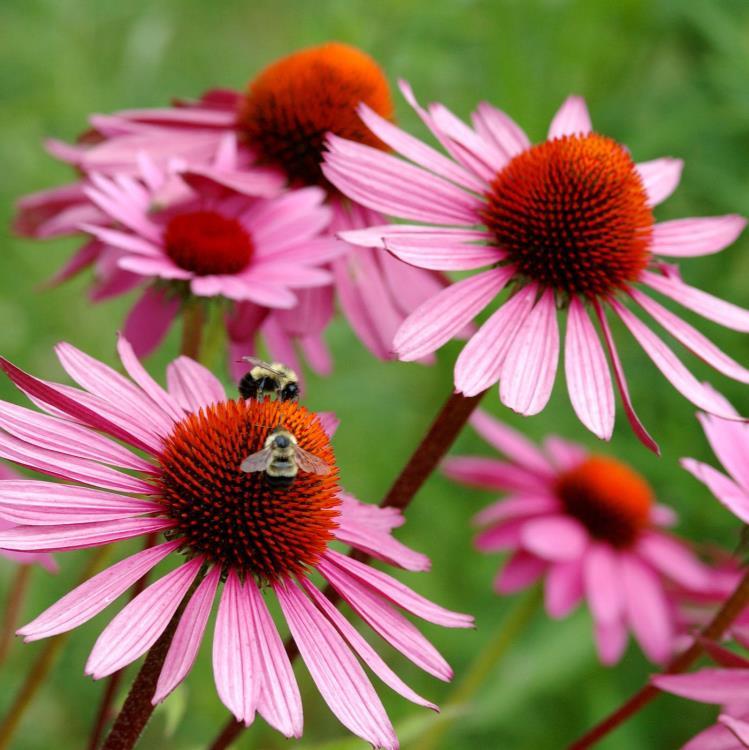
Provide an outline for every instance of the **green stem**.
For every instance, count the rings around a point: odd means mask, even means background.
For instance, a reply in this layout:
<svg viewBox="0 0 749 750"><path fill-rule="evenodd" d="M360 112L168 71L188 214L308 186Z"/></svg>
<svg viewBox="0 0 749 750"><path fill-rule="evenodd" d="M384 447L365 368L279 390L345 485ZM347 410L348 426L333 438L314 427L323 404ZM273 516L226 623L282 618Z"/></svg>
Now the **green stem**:
<svg viewBox="0 0 749 750"><path fill-rule="evenodd" d="M182 313L182 335L180 353L197 361L201 358L200 357L205 319L205 310L202 303L197 300L190 300L185 303Z"/></svg>
<svg viewBox="0 0 749 750"><path fill-rule="evenodd" d="M444 713L438 716L422 737L420 742L414 744L414 750L436 750L442 738L455 720L461 708L467 707L490 676L496 669L502 659L537 611L542 601L541 586L534 586L523 598L518 601L483 650L477 657L463 678L443 704Z"/></svg>
<svg viewBox="0 0 749 750"><path fill-rule="evenodd" d="M13 703L9 712L0 725L0 750L6 750L9 746L11 739L26 710L43 684L56 660L58 654L68 637L70 633L62 633L49 639L39 653L33 665ZM80 583L85 582L99 569L109 551L107 546L97 548L90 556L80 578Z"/></svg>

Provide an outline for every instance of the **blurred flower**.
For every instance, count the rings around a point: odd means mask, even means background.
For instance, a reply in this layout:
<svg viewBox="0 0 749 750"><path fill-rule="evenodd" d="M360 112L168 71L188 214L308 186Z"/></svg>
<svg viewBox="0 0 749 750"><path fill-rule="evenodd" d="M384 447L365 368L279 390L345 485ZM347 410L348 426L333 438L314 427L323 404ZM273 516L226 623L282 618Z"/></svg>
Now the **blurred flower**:
<svg viewBox="0 0 749 750"><path fill-rule="evenodd" d="M331 210L322 204L325 194L318 188L303 188L272 198L259 198L239 192L239 187L223 177L233 169L237 158L233 136L226 137L209 176L207 170L160 170L145 155L141 162L141 182L130 176L107 177L92 172L84 193L104 217L104 223L80 225L103 247L97 263L109 297L147 281L162 282L147 287L128 317L124 330L139 355L145 355L157 346L179 309L180 296L211 297L256 305L261 321L273 310L293 308L299 302L294 290L329 285L333 276L321 266L344 251L343 244L321 233L330 221Z"/></svg>
<svg viewBox="0 0 749 750"><path fill-rule="evenodd" d="M480 457L457 457L446 460L443 470L450 478L474 486L507 492L509 496L485 508L475 520L486 529L477 537L476 545L482 552L510 551L510 556L495 580L495 591L506 595L544 579L546 610L551 617L563 618L585 598L593 616L597 649L603 663L612 664L619 660L625 648L630 628L646 655L655 662L664 662L673 652L677 635L676 595L681 589L701 591L710 587L710 571L691 551L687 544L661 529L675 522L673 511L656 503L647 481L627 465L611 457L588 453L580 446L549 436L541 449L502 423L479 411L471 420L479 434L506 457L506 461Z"/></svg>
<svg viewBox="0 0 749 750"><path fill-rule="evenodd" d="M85 174L109 175L118 181L124 175L138 178L144 154L162 171L177 159L194 173L215 179L214 161L228 135L238 143L238 163L232 171L221 174L226 185L236 190L278 189L317 186L325 190L333 215L330 232L381 224L384 217L346 199L326 180L320 168L327 132L377 148L387 148L360 120L355 107L363 102L389 121L394 113L388 80L376 62L362 51L342 43L327 43L285 56L259 73L243 92L216 90L207 92L197 102L179 102L172 108L121 111L113 115L95 115L90 118L91 129L74 146L50 140L47 145L52 154ZM394 334L407 315L448 284L443 274L410 266L391 255L341 243L342 256L331 262L339 304L358 337L371 352L382 359L391 358ZM88 202L80 182L28 196L19 202L15 230L27 236L46 237L75 232L82 221L90 223L101 219L99 209ZM272 317L267 338L277 348L296 339L315 370L326 371L331 367L319 333L332 315L332 295L325 312L308 320L304 315ZM240 303L232 323L233 343L245 353L252 351L259 326L244 326L244 321L256 322L255 310L245 311ZM54 279L61 281L92 262L98 247L88 243ZM299 291L300 306L306 308L320 302L316 292Z"/></svg>
<svg viewBox="0 0 749 750"><path fill-rule="evenodd" d="M161 701L186 677L197 654L219 585L223 582L213 640L213 667L219 697L241 722L252 723L256 711L287 737L302 734L302 708L290 662L266 604L266 594L275 596L303 659L326 702L344 725L376 747L397 748L394 730L355 654L390 687L417 704L433 707L401 681L309 578L314 571L331 584L368 625L420 667L443 680L452 676L447 663L397 608L430 622L452 627L470 627L472 618L436 606L387 574L329 548L336 539L380 560L411 570L427 570L429 560L394 540L389 532L403 521L398 511L367 506L341 492L329 435L331 423L293 402L228 400L222 386L210 372L189 358L180 357L167 368L167 390L149 376L124 338L117 347L129 379L66 343L56 347L62 366L81 388L41 381L1 359L0 364L13 381L45 414L3 402L0 417L0 456L65 482L14 480L0 483L0 512L22 526L0 533L0 546L21 551L44 552L86 548L164 531L166 541L124 559L78 587L18 632L31 641L70 630L94 617L163 559L180 559L180 565L146 588L113 619L97 640L85 670L96 679L112 674L138 658L156 642L188 593L192 593L167 655L153 701ZM301 471L289 487L269 484L263 472L245 473L239 469L244 458L262 448L270 431L281 424L294 434L301 447L327 463L331 470L323 475Z"/></svg>
<svg viewBox="0 0 749 750"><path fill-rule="evenodd" d="M38 564L45 568L48 572L55 573L58 571L58 566L53 557L47 553L40 553L13 551L0 548L0 557L22 565L27 565ZM17 479L20 475L13 471L5 465L0 463L0 481ZM18 525L10 521L3 517L1 509L0 512L0 533L14 528Z"/></svg>
<svg viewBox="0 0 749 750"><path fill-rule="evenodd" d="M717 399L697 381L659 337L622 303L627 297L690 350L729 377L749 383L749 371L725 355L702 334L633 285L638 284L669 297L702 316L738 331L749 331L749 312L684 284L676 270L655 257L691 257L718 252L735 240L746 221L735 215L654 223L653 208L675 191L683 162L668 157L636 165L625 146L594 132L582 98L571 96L554 116L546 141L536 146L507 115L484 102L477 107L470 128L439 103L422 110L405 82L401 91L452 159L448 158L362 105L358 113L374 134L413 164L363 144L330 135L323 172L340 191L371 209L424 224L389 225L341 233L349 243L382 248L414 266L437 271L470 271L487 266L491 268L455 283L420 306L401 326L393 342L401 360L415 360L439 349L508 287L512 294L464 347L455 365L455 388L471 397L499 381L501 402L522 414L536 414L546 406L555 380L559 355L558 309L568 308L565 344L565 371L571 403L581 421L600 438L610 439L615 421L612 380L602 344L586 308L591 307L601 327L627 415L640 439L652 449L658 449L635 415L605 312L612 310L676 389L705 411L722 413Z"/></svg>
<svg viewBox="0 0 749 750"><path fill-rule="evenodd" d="M695 701L721 705L722 709L717 723L693 738L683 746L683 750L740 750L749 747L749 660L734 652L706 642L706 649L721 667L705 668L689 674L662 674L653 678L652 683L660 689Z"/></svg>

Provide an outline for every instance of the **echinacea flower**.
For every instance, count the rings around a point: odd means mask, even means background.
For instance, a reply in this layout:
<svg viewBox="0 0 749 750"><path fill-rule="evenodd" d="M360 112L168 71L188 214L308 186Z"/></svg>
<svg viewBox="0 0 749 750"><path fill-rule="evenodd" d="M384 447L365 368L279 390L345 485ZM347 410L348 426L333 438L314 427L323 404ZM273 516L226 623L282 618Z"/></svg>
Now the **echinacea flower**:
<svg viewBox="0 0 749 750"><path fill-rule="evenodd" d="M211 166L227 135L238 142L238 162L232 173L223 178L252 188L277 189L280 184L296 188L314 186L325 190L333 215L329 231L356 229L382 223L383 216L351 202L327 181L320 168L327 132L376 148L387 148L364 124L355 110L361 102L389 121L393 116L393 104L388 81L378 64L365 53L347 44L329 43L295 52L265 67L242 92L215 89L194 102L182 102L171 108L130 110L90 117L91 131L76 145L48 141L49 151L85 174L138 177L143 154L162 170L178 159L192 171L216 177ZM393 256L340 243L345 254L331 263L338 301L353 330L368 349L382 359L392 358L392 338L405 317L447 284L443 274L410 266ZM82 220L90 223L98 217L97 207L88 205L79 183L27 196L19 202L15 229L26 236L45 237L74 232ZM312 359L319 354L320 315L309 323L300 315L291 327L276 319L278 330L313 348ZM239 325L254 316L240 310L233 328L235 343L248 351L259 328ZM88 244L54 278L61 281L90 263L98 249ZM315 369L326 369L313 361Z"/></svg>
<svg viewBox="0 0 749 750"><path fill-rule="evenodd" d="M564 617L585 599L593 617L596 643L601 661L609 665L618 661L625 649L630 629L649 659L663 663L674 651L677 621L673 587L699 591L710 585L710 571L691 551L686 544L662 529L675 521L671 510L655 503L653 491L644 478L623 462L608 456L587 453L581 446L550 436L540 449L517 432L480 411L470 421L480 435L505 456L503 460L480 457L457 457L446 460L443 470L450 478L471 485L507 493L506 497L485 508L475 519L484 528L475 543L482 552L507 551L511 554L495 579L495 590L501 594L512 593L543 579L546 611L554 618Z"/></svg>
<svg viewBox="0 0 749 750"><path fill-rule="evenodd" d="M652 679L653 684L661 690L698 702L721 705L721 711L716 724L701 732L685 744L681 750L742 750L749 747L749 660L737 653L714 644L706 643L706 649L720 666L704 668L688 674L666 674L658 675Z"/></svg>
<svg viewBox="0 0 749 750"><path fill-rule="evenodd" d="M329 285L333 276L322 266L343 252L342 243L321 233L330 221L331 210L323 205L324 191L313 187L290 191L272 199L247 196L222 177L185 168L176 173L161 170L143 156L140 182L133 176L108 177L93 173L85 192L92 203L108 218L106 224L84 224L80 227L105 246L107 254L99 259L127 276L123 287L146 283L146 288L127 319L125 333L141 355L156 347L179 309L179 296L229 300L234 303L250 302L266 311L292 308L299 302L294 290ZM228 135L219 158L226 171L237 159L232 137ZM119 290L124 283L110 278L107 286ZM171 198L162 206L160 199L167 187Z"/></svg>
<svg viewBox="0 0 749 750"><path fill-rule="evenodd" d="M398 511L366 506L341 492L326 421L294 402L231 399L211 372L184 356L168 365L166 390L146 372L123 337L117 346L126 377L68 344L57 346L58 358L78 387L41 381L0 358L0 365L14 382L44 413L5 403L0 414L0 456L62 481L24 480L0 481L0 512L21 526L0 533L0 548L38 552L88 548L161 532L166 539L117 563L80 585L18 632L30 641L70 630L94 617L162 560L180 563L128 603L101 633L86 664L86 673L101 679L134 661L156 643L184 599L189 599L166 658L153 700L159 703L187 676L200 646L215 598L219 601L213 641L213 666L218 696L239 720L249 725L257 712L286 736L301 736L302 708L294 673L265 600L276 598L300 654L327 704L344 725L376 747L397 748L395 733L357 656L390 687L419 705L432 706L403 683L309 578L314 571L331 584L365 623L424 670L445 680L452 676L446 662L399 610L448 627L470 627L471 618L434 605L389 575L329 547L336 539L380 560L411 570L426 570L429 560L394 540L389 532L403 521ZM239 466L247 456L263 448L267 435L281 424L293 434L301 447L326 463L330 471L323 474L300 472L288 487L270 483L263 472L244 473Z"/></svg>
<svg viewBox="0 0 749 750"><path fill-rule="evenodd" d="M455 389L471 397L498 382L501 402L522 414L536 414L546 406L556 377L559 355L559 311L566 308L565 371L570 399L580 420L599 437L609 439L614 425L613 389L606 348L628 418L640 439L653 449L658 449L635 415L607 317L613 311L673 386L702 409L721 414L720 404L625 301L645 312L686 347L728 377L749 383L749 371L722 353L712 342L649 295L652 290L715 322L740 331L749 331L749 312L685 284L676 269L660 260L714 254L734 241L746 223L739 215L655 222L652 209L668 197L678 185L683 162L669 157L636 164L625 147L593 130L584 100L570 96L553 118L546 141L535 145L506 114L483 102L476 108L470 128L440 103L422 109L404 82L401 91L451 158L424 143L362 104L358 112L371 131L405 160L366 145L330 135L323 173L342 193L373 210L420 223L387 225L340 234L348 243L383 248L413 266L438 271L484 271L456 282L423 304L402 324L393 343L400 360L414 360L436 351L508 288L512 292L464 347L455 365ZM605 348L588 313L591 309L600 326Z"/></svg>
<svg viewBox="0 0 749 750"><path fill-rule="evenodd" d="M53 557L48 553L38 553L7 550L0 547L0 557L20 565L32 565L37 564L45 568L48 572L55 573L58 571L58 566ZM0 464L0 481L19 478L19 475L4 464ZM14 528L18 525L10 521L3 517L2 512L0 512L0 533Z"/></svg>

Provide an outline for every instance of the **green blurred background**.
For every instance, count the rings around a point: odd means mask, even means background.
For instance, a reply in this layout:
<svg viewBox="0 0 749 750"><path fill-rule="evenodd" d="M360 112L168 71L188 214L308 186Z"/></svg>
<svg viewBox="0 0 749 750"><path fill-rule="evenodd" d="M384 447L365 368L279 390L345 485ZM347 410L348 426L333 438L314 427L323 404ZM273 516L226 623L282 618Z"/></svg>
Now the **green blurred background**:
<svg viewBox="0 0 749 750"><path fill-rule="evenodd" d="M0 5L0 234L0 352L41 376L62 377L49 349L62 338L109 362L114 362L114 334L131 299L90 307L84 277L53 291L39 291L40 283L69 256L77 241L33 242L13 238L7 229L15 198L67 180L70 173L43 153L40 142L46 135L71 139L85 127L86 113L165 104L173 96L191 97L214 85L240 88L264 64L299 47L335 39L361 46L381 62L393 81L401 75L412 83L421 100L441 100L464 117L482 97L511 113L538 141L555 109L571 91L586 96L597 129L628 144L639 161L667 154L686 158L682 187L657 213L659 219L749 211L749 2L707 0L505 0L492 2L432 0L222 0L132 0L126 4L92 0L1 0ZM653 669L633 646L617 669L604 669L596 662L587 612L579 612L564 622L551 622L540 612L443 738L442 748L561 748L639 686ZM338 364L331 379L310 378L309 405L337 411L343 421L336 440L345 486L364 500L377 501L449 392L457 344L442 350L437 367L374 362L339 319L330 330L329 341ZM485 407L538 438L552 431L627 459L650 479L661 501L677 507L685 535L734 548L738 525L676 462L683 455L711 458L690 404L677 396L622 330L616 330L640 415L664 448L663 459L652 457L634 440L620 412L612 445L598 445L574 418L561 382L543 415L524 420L502 411L494 394L486 398ZM480 556L472 550L470 519L492 496L457 487L435 475L416 498L400 538L433 557L433 573L400 577L446 606L476 614L476 631L447 631L427 626L430 635L462 677L514 603L492 595L491 582L499 559ZM12 747L24 750L82 748L103 686L82 676L88 652L111 611L74 633L47 684L24 720ZM139 746L163 750L204 748L228 715L216 696L210 671L210 649L205 648L185 685L158 711ZM670 698L663 698L599 746L605 749L674 748L713 719L715 710ZM720 255L682 264L685 279L734 302L747 304L749 235ZM332 718L301 669L307 728L299 748L364 749ZM85 560L82 552L60 556L62 571L56 578L36 570L26 620L68 590ZM417 747L418 737L435 719L379 686L405 748ZM4 713L39 645L17 645L0 674L0 714ZM440 703L452 690L383 648L390 663L416 690ZM237 743L240 748L282 748L290 744L260 721ZM700 321L700 327L741 361L748 361L748 339ZM684 355L697 374L711 380L747 412L746 392ZM157 374L178 349L174 335L148 366ZM460 437L456 452L489 453L474 435ZM12 570L0 564L0 597L6 593ZM406 127L418 126L401 99L397 110ZM20 400L5 381L0 396Z"/></svg>

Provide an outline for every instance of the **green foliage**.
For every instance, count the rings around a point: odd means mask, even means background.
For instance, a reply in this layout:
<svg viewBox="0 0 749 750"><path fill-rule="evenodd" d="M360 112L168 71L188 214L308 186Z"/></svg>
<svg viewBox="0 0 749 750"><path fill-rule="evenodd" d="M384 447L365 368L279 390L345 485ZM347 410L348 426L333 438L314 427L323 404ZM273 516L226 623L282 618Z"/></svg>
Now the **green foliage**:
<svg viewBox="0 0 749 750"><path fill-rule="evenodd" d="M49 136L71 139L85 127L86 113L164 104L173 96L192 96L213 85L241 87L264 63L300 46L337 38L363 47L382 62L390 76L408 78L422 100L441 100L463 117L479 99L487 99L511 113L538 140L556 108L570 91L586 95L597 129L627 143L638 160L669 154L687 159L682 188L658 213L659 218L738 212L746 214L749 170L749 5L739 0L621 0L612 4L593 0L330 0L313 3L302 0L172 0L114 3L103 0L4 0L0 5L0 166L0 232L3 236L0 287L0 352L37 374L55 379L63 377L49 350L62 338L107 361L114 362L114 335L131 300L89 306L84 278L56 290L40 290L40 285L69 255L77 241L31 242L11 237L8 226L16 197L70 179L68 171L43 154L40 140ZM589 616L581 612L560 624L540 615L446 737L442 747L511 748L517 750L562 747L641 685L653 669L632 647L620 668L606 671L594 659ZM336 442L346 486L365 500L377 501L448 393L458 344L444 348L435 367L374 362L340 320L328 336L338 366L330 380L310 379L308 405L337 412L343 421ZM692 408L672 390L622 329L617 332L635 403L665 450L661 460L649 455L633 438L620 412L612 445L597 445L574 418L561 382L547 411L525 420L502 411L493 393L484 405L536 439L551 431L625 458L649 477L661 501L679 509L682 532L697 540L734 546L739 524L677 465L679 456L710 457ZM499 561L472 551L470 517L491 498L434 476L416 499L400 538L434 558L432 574L402 576L410 585L447 606L476 614L477 631L427 630L461 676L513 604L492 595L491 580ZM102 687L82 676L87 653L110 613L74 633L52 677L22 724L14 749L78 748L84 745ZM149 727L140 747L163 750L204 747L227 717L212 684L209 649L205 647L183 690ZM604 750L675 747L710 720L715 711L671 698L664 698L600 746ZM747 304L749 236L720 255L682 264L685 278L726 299ZM306 677L302 675L307 729L302 747L333 750L364 748L334 721ZM37 570L26 616L38 612L73 585L83 554L62 556L63 573L55 578ZM407 748L433 718L382 688L381 692ZM4 713L38 645L18 645L0 675L0 714ZM451 690L388 652L390 662L416 690L440 703ZM704 330L742 362L749 354L748 339L700 322ZM259 720L238 747L279 748L289 744ZM747 413L745 392L683 355L700 377L708 377ZM148 365L157 374L177 350L174 334ZM459 439L456 452L489 452L469 431ZM400 99L397 108L408 128L419 125ZM19 400L9 385L2 382L0 397ZM9 570L0 570L0 595L7 589Z"/></svg>

